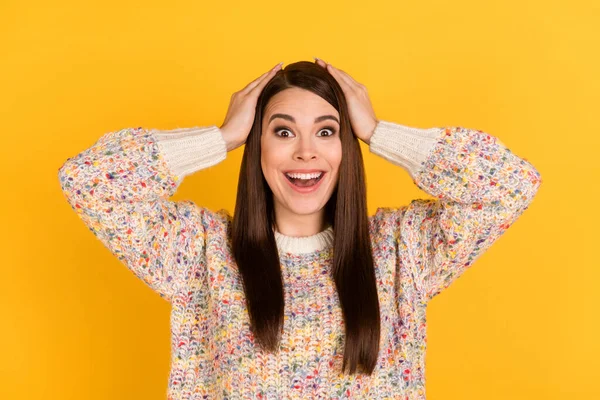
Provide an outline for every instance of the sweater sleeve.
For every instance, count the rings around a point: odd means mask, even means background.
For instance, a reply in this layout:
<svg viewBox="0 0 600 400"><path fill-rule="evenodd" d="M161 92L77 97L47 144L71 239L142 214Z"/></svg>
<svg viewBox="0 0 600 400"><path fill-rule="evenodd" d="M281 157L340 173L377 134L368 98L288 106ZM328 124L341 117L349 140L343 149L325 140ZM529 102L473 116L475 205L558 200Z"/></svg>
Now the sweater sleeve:
<svg viewBox="0 0 600 400"><path fill-rule="evenodd" d="M394 236L399 265L409 269L408 273L422 301L428 302L463 274L517 219L528 207L542 182L541 175L532 164L511 152L498 138L480 130L457 127L416 128L380 120L370 140L370 151L407 170L416 185L436 199L414 199L407 205L397 208L386 207L378 208L374 219L387 226L391 226Z"/></svg>
<svg viewBox="0 0 600 400"><path fill-rule="evenodd" d="M67 159L57 172L62 191L71 207L101 242L138 277L169 303L178 287L198 278L194 266L205 251L205 232L209 227L214 216L210 210L197 206L191 201L174 201L168 200L176 191L185 176L199 170L215 165L226 158L226 145L219 128L214 126L165 130L134 128L127 128L104 134L92 146L73 157Z"/></svg>

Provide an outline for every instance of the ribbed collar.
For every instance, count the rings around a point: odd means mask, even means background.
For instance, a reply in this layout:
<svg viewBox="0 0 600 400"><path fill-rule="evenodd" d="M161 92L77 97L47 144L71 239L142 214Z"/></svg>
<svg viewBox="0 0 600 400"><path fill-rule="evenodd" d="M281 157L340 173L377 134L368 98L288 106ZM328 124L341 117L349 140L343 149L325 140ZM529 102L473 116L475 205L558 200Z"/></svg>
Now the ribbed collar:
<svg viewBox="0 0 600 400"><path fill-rule="evenodd" d="M312 236L294 237L285 235L275 230L274 231L277 244L280 251L296 254L305 254L325 249L331 247L334 239L332 226L328 226L326 229Z"/></svg>

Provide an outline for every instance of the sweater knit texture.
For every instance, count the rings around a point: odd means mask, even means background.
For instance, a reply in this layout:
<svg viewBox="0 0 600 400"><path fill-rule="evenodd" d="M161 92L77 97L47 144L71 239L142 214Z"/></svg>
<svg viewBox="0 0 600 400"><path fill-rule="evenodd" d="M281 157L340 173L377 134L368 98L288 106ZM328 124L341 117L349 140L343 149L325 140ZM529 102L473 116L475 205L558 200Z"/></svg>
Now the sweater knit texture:
<svg viewBox="0 0 600 400"><path fill-rule="evenodd" d="M533 164L515 155L496 137L479 130L457 127L416 128L380 120L369 142L369 151L406 170L417 186L434 199L416 199L400 207L380 207L368 220L380 306L381 334L377 365L372 375L349 375L341 372L344 344L344 322L337 293L331 276L333 235L332 226L310 237L292 237L274 231L284 280L285 304L284 329L277 354L262 351L252 336L242 283L231 249L231 214L225 210L213 211L189 201L169 201L186 175L216 165L227 157L226 143L218 126L170 129L126 128L104 134L89 148L64 162L58 173L61 188L71 207L106 248L171 306L171 369L167 387L167 399L425 399L426 309L428 302L464 273L527 209L543 180ZM397 178L389 177L391 186Z"/></svg>

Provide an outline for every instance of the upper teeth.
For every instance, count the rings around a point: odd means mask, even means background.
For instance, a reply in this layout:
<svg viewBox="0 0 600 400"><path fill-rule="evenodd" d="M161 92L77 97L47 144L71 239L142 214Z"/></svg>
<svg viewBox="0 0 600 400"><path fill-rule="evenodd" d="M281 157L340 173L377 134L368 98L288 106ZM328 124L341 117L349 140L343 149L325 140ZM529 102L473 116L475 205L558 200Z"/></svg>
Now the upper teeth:
<svg viewBox="0 0 600 400"><path fill-rule="evenodd" d="M296 179L314 179L320 177L322 174L322 172L319 172L315 173L308 174L294 173L285 173L290 177Z"/></svg>

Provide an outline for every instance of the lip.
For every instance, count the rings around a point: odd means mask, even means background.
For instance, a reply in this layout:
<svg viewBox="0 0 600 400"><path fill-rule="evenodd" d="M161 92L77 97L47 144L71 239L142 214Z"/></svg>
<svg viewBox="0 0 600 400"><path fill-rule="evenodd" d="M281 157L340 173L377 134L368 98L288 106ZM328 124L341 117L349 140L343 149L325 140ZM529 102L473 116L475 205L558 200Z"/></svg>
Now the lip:
<svg viewBox="0 0 600 400"><path fill-rule="evenodd" d="M325 176L327 173L323 171L319 170L295 170L293 171L286 171L289 172L307 173L312 172L323 172L323 174L321 178L317 184L313 186L309 187L298 187L293 184L285 175L285 173L283 174L285 180L293 190L303 194L315 192L317 190L318 190L324 180ZM309 172L304 172L307 171Z"/></svg>
<svg viewBox="0 0 600 400"><path fill-rule="evenodd" d="M293 170L289 170L283 171L284 175L286 173L313 173L320 172L324 172L326 171L315 169L297 169Z"/></svg>

